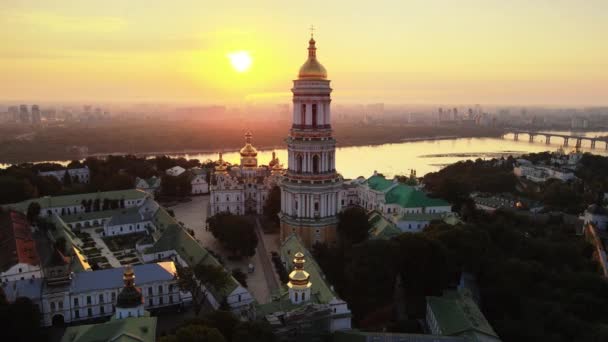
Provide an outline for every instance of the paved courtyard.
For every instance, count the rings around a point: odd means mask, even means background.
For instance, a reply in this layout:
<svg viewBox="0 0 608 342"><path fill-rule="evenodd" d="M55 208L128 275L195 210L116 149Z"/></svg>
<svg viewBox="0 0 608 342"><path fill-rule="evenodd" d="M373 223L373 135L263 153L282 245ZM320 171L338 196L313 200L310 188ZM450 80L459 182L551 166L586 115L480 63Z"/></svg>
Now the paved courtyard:
<svg viewBox="0 0 608 342"><path fill-rule="evenodd" d="M211 232L205 230L208 206L209 202L209 195L192 197L192 201L178 204L169 208L174 211L176 219L181 222L188 228L193 229L195 233L195 238L206 248L222 256L224 262L228 270L239 268L248 275L247 276L248 289L259 303L266 303L270 301L270 294L278 285L278 277L270 261L270 252L278 250L278 234L264 234L261 230L258 224L256 224L259 242L254 256L250 258L244 258L238 261L228 260L229 253L223 249L217 240L212 236ZM255 272L247 274L247 269L250 263L254 265Z"/></svg>

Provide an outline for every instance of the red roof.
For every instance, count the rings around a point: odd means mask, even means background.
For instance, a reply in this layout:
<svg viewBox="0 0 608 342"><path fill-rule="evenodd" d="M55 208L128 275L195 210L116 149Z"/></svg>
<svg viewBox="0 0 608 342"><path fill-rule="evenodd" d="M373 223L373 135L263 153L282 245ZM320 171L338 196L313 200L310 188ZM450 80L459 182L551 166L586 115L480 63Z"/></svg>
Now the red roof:
<svg viewBox="0 0 608 342"><path fill-rule="evenodd" d="M30 227L25 215L19 212L11 211L0 213L0 271L4 272L16 264L21 263L39 266L40 261L32 235Z"/></svg>

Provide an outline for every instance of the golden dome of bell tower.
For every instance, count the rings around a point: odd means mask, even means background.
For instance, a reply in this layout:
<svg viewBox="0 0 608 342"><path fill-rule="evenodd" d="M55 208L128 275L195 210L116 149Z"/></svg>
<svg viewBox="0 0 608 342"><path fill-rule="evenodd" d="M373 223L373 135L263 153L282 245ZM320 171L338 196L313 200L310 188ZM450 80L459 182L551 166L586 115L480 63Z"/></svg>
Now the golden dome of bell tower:
<svg viewBox="0 0 608 342"><path fill-rule="evenodd" d="M308 54L308 58L306 62L302 65L299 71L298 78L301 79L308 79L312 80L317 79L323 79L323 80L327 78L327 72L321 63L317 60L316 53L316 42L313 35L314 27L311 27L311 37L309 41Z"/></svg>

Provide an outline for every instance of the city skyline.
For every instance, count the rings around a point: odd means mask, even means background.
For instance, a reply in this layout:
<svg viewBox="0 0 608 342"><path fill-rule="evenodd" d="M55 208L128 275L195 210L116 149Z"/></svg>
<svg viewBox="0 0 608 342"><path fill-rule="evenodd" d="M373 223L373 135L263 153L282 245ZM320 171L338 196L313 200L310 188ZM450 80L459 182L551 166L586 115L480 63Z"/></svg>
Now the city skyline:
<svg viewBox="0 0 608 342"><path fill-rule="evenodd" d="M337 103L437 104L446 103L469 103L513 105L590 106L606 105L605 90L608 86L608 47L598 44L608 26L601 16L608 8L606 2L542 1L531 4L527 2L471 1L460 2L458 7L447 1L430 2L328 3L312 1L300 4L265 1L256 3L204 4L193 1L181 1L171 4L158 1L128 2L108 1L100 8L87 3L67 1L8 1L0 6L0 23L6 28L0 35L4 43L0 49L0 72L4 77L0 101L40 101L223 103L229 104L258 103L289 103L290 94L286 90L296 76L294 72L302 63L311 24L315 25L319 59L330 71L328 76L340 91L333 94ZM251 67L243 72L234 71L229 55L245 51L252 57Z"/></svg>

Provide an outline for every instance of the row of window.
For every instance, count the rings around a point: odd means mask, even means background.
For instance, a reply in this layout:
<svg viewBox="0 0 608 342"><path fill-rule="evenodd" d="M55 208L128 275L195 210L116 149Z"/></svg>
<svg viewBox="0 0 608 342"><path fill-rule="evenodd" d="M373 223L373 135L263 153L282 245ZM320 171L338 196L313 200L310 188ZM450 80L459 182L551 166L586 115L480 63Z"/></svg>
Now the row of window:
<svg viewBox="0 0 608 342"><path fill-rule="evenodd" d="M168 304L175 304L175 296L171 295L168 298ZM87 310L87 317L93 317L93 308L89 307ZM99 315L105 315L105 306L99 306ZM80 309L76 309L74 312L74 317L79 320L80 317ZM158 305L164 305L164 297L158 297ZM149 307L155 306L154 302L151 297L148 302ZM51 302L51 311L54 312L55 310L55 303ZM59 302L59 310L61 311L63 308L63 302ZM111 313L115 311L115 305L112 305L112 309Z"/></svg>

